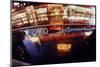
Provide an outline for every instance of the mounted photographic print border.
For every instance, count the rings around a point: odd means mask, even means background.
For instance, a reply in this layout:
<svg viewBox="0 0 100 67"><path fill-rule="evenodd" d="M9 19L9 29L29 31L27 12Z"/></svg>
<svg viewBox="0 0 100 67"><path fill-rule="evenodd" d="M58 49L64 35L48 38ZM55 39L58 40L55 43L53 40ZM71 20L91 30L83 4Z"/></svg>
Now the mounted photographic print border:
<svg viewBox="0 0 100 67"><path fill-rule="evenodd" d="M51 64L66 63L85 62L96 61L96 6L94 5L83 5L73 4L53 3L41 2L17 1L13 0L15 1L12 1L11 10L11 14L12 38L11 52L12 52L11 62L13 66L19 66L36 65Z"/></svg>

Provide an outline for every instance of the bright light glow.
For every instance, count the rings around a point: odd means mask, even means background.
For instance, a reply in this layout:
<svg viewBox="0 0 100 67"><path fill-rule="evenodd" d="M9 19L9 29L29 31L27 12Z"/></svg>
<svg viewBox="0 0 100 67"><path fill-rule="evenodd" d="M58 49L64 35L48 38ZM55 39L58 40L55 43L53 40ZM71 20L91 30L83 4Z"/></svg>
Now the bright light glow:
<svg viewBox="0 0 100 67"><path fill-rule="evenodd" d="M36 37L32 37L29 39L33 42L39 42L40 40L38 36L34 36Z"/></svg>
<svg viewBox="0 0 100 67"><path fill-rule="evenodd" d="M40 13L46 13L47 12L47 8L41 8L37 9L37 11L38 15Z"/></svg>
<svg viewBox="0 0 100 67"><path fill-rule="evenodd" d="M76 16L72 16L68 18L71 20L90 20L90 18L86 17L80 17Z"/></svg>
<svg viewBox="0 0 100 67"><path fill-rule="evenodd" d="M14 3L15 6L19 5L19 3Z"/></svg>
<svg viewBox="0 0 100 67"><path fill-rule="evenodd" d="M14 10L16 9L12 9L12 12L16 11Z"/></svg>
<svg viewBox="0 0 100 67"><path fill-rule="evenodd" d="M85 36L90 36L91 35L93 31L88 31L90 32L85 32Z"/></svg>
<svg viewBox="0 0 100 67"><path fill-rule="evenodd" d="M22 3L21 6L23 6Z"/></svg>
<svg viewBox="0 0 100 67"><path fill-rule="evenodd" d="M23 3L23 5L26 5L26 3Z"/></svg>
<svg viewBox="0 0 100 67"><path fill-rule="evenodd" d="M76 8L78 7L74 5L70 5L67 7L72 8Z"/></svg>
<svg viewBox="0 0 100 67"><path fill-rule="evenodd" d="M64 52L68 52L71 48L71 44L66 44L60 43L62 44L57 44L57 47L58 51Z"/></svg>
<svg viewBox="0 0 100 67"><path fill-rule="evenodd" d="M37 36L31 37L33 36L28 35L24 37L26 38L25 39L31 40L33 43L37 42L40 46L41 44L39 37Z"/></svg>

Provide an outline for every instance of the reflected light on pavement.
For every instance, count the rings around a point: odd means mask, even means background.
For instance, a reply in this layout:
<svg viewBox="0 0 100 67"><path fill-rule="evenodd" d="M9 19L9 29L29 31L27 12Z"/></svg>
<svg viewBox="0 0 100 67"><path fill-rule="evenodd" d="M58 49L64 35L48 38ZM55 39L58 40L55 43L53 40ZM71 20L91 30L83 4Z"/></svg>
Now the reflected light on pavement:
<svg viewBox="0 0 100 67"><path fill-rule="evenodd" d="M71 46L71 44L67 44L61 43L62 44L57 44L57 48L58 52L60 55L64 55L70 52L72 44Z"/></svg>

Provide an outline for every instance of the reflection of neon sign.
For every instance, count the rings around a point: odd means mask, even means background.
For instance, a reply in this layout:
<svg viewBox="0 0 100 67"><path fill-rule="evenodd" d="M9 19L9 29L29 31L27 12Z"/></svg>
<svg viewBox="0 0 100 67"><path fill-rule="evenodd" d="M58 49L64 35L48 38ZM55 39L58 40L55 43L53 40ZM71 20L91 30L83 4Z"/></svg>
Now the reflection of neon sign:
<svg viewBox="0 0 100 67"><path fill-rule="evenodd" d="M29 29L27 29L23 31L27 34L25 35L36 36L44 35L48 34L48 29L46 28L36 28L32 29L33 28Z"/></svg>
<svg viewBox="0 0 100 67"><path fill-rule="evenodd" d="M95 30L95 27L89 28L84 28L86 27L80 28L72 28L68 27L64 29L59 32L65 33L72 32L79 32L86 31L90 31Z"/></svg>
<svg viewBox="0 0 100 67"><path fill-rule="evenodd" d="M27 35L34 36L38 36L50 34L53 34L53 32L51 33L49 33L49 29L45 27L43 28L32 28L23 30L26 34ZM78 28L73 28L67 27L67 28L59 30L58 33L64 33L77 32L85 32L88 31L86 32L91 31L95 30L95 27L90 28L86 28L84 27L80 28L76 27ZM55 32L54 31L54 33L55 33ZM56 31L56 33L57 33L57 32Z"/></svg>
<svg viewBox="0 0 100 67"><path fill-rule="evenodd" d="M62 44L57 44L57 48L59 55L62 55L60 56L65 55L70 52L72 45L70 44L66 44L60 43Z"/></svg>

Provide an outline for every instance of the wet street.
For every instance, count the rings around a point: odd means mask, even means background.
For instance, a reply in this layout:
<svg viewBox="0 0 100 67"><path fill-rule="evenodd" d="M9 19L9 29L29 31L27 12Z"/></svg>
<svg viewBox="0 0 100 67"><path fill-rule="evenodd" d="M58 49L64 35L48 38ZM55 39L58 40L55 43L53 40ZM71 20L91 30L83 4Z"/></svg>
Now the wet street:
<svg viewBox="0 0 100 67"><path fill-rule="evenodd" d="M43 45L41 45L39 49L40 49L40 53L41 53L40 57L39 57L41 62L39 63L41 64L45 63L43 64L48 63L46 64L55 63L62 63L71 62L75 62L88 61L95 60L95 56L93 56L95 52L91 52L94 50L91 49L91 45L86 43L89 43L83 40L84 39L76 38L78 39L74 38L77 39L73 41L75 42L70 43L71 45L71 47L68 52L68 49L67 51L65 50L66 51L63 50L61 51L57 49L57 44L60 42L56 42L54 41L50 42L50 41L46 43L43 43ZM63 42L61 43L66 43L64 42Z"/></svg>
<svg viewBox="0 0 100 67"><path fill-rule="evenodd" d="M80 36L71 38L69 38L65 36L60 36L54 37L54 36L50 38L50 37L47 39L45 39L45 37L40 38L41 43L37 42L39 41L33 43L33 42L30 41L26 39L26 41L24 38L23 42L25 47L26 47L24 51L24 52L25 54L21 57L25 57L25 58L21 60L24 62L26 62L34 65L45 64L49 64L64 63L78 62L91 61L95 61L96 59L96 55L95 57L96 52L94 51L96 51L95 38L95 33L92 34L88 37L84 36ZM27 52L25 52L26 49ZM15 53L18 54L18 52ZM29 55L24 55L27 54ZM71 33L70 35L72 35ZM68 34L67 35L68 37Z"/></svg>

